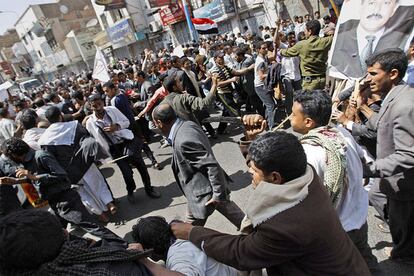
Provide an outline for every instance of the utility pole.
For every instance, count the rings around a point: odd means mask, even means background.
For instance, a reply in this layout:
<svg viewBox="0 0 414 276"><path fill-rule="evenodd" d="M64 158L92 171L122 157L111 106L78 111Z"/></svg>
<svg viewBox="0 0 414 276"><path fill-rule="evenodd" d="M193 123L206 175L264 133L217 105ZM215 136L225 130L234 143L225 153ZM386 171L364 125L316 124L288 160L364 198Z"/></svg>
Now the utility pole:
<svg viewBox="0 0 414 276"><path fill-rule="evenodd" d="M233 5L235 10L235 14L237 23L237 26L239 30L239 32L242 32L241 22L239 13L238 4L238 0L231 0L233 1Z"/></svg>

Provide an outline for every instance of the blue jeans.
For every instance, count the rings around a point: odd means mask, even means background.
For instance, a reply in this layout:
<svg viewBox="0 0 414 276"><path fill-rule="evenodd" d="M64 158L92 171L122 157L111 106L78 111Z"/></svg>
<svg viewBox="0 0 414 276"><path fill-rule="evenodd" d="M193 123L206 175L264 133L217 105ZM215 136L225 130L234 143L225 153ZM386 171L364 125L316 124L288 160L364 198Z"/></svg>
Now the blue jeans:
<svg viewBox="0 0 414 276"><path fill-rule="evenodd" d="M257 94L265 106L265 117L267 121L270 130L274 125L274 120L276 105L272 94L266 89L264 85L258 87L254 87Z"/></svg>

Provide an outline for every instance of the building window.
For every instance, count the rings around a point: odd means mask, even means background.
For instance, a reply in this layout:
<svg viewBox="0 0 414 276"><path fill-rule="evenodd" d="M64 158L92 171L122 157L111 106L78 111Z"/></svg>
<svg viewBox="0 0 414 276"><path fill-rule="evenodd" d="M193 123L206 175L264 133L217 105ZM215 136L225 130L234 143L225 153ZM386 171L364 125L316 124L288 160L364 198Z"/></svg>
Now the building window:
<svg viewBox="0 0 414 276"><path fill-rule="evenodd" d="M108 22L106 17L105 14L101 14L100 17L103 25L105 29L108 27Z"/></svg>
<svg viewBox="0 0 414 276"><path fill-rule="evenodd" d="M45 36L46 40L50 47L53 51L57 49L58 47L58 45L53 34L52 30L48 30L45 34Z"/></svg>

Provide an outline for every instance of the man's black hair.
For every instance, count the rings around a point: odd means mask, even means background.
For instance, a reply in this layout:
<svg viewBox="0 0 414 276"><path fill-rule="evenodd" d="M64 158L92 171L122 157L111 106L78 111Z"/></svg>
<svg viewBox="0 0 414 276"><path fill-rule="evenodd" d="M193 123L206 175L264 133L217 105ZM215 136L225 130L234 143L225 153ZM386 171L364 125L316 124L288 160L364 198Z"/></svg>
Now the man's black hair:
<svg viewBox="0 0 414 276"><path fill-rule="evenodd" d="M56 97L60 97L54 92L51 93L47 95L46 95L45 99L49 102L52 102Z"/></svg>
<svg viewBox="0 0 414 276"><path fill-rule="evenodd" d="M43 106L47 103L44 102L46 101L41 98L37 98L37 99L33 101L33 105L38 108Z"/></svg>
<svg viewBox="0 0 414 276"><path fill-rule="evenodd" d="M83 100L84 100L84 96L82 92L81 91L77 91L73 93L72 96L74 99Z"/></svg>
<svg viewBox="0 0 414 276"><path fill-rule="evenodd" d="M47 108L45 114L46 119L48 120L50 124L56 123L62 121L60 120L61 118L62 114L59 108L55 106L51 106Z"/></svg>
<svg viewBox="0 0 414 276"><path fill-rule="evenodd" d="M257 51L261 49L259 48L263 47L261 46L264 45L268 46L268 43L265 41L261 40L259 41L258 41L254 44L255 48Z"/></svg>
<svg viewBox="0 0 414 276"><path fill-rule="evenodd" d="M176 56L172 56L171 59L170 58L172 64L173 64L177 63L180 59L180 57Z"/></svg>
<svg viewBox="0 0 414 276"><path fill-rule="evenodd" d="M325 20L329 20L332 18L328 15L325 15L323 18L323 20L327 21Z"/></svg>
<svg viewBox="0 0 414 276"><path fill-rule="evenodd" d="M138 71L136 74L136 76L141 77L145 79L146 77L146 73L143 71Z"/></svg>
<svg viewBox="0 0 414 276"><path fill-rule="evenodd" d="M152 116L154 120L158 120L162 122L163 123L167 123L165 124L171 123L176 120L177 116L175 112L171 106L167 104L160 104L154 108Z"/></svg>
<svg viewBox="0 0 414 276"><path fill-rule="evenodd" d="M165 89L170 93L175 92L175 88L174 87L176 83L178 77L176 73L175 73L170 76L166 77L163 84L164 84Z"/></svg>
<svg viewBox="0 0 414 276"><path fill-rule="evenodd" d="M109 82L105 82L103 85L103 88L106 87L109 89L114 89L116 88L115 84L111 81L107 81Z"/></svg>
<svg viewBox="0 0 414 276"><path fill-rule="evenodd" d="M92 80L92 77L93 73L89 72L86 74L86 78L88 81Z"/></svg>
<svg viewBox="0 0 414 276"><path fill-rule="evenodd" d="M389 73L394 69L398 70L398 76L400 81L404 77L407 69L408 63L408 58L405 52L399 48L392 48L388 49L385 49L378 52L368 57L369 58L365 61L367 66L370 67L377 63L381 65L381 69Z"/></svg>
<svg viewBox="0 0 414 276"><path fill-rule="evenodd" d="M37 114L34 110L30 109L24 110L20 118L20 122L24 129L27 130L36 127L38 115Z"/></svg>
<svg viewBox="0 0 414 276"><path fill-rule="evenodd" d="M9 214L1 219L0 228L0 272L9 273L16 270L34 269L45 263L49 262L57 257L65 240L65 236L61 225L56 216L46 211L36 210L22 210Z"/></svg>
<svg viewBox="0 0 414 276"><path fill-rule="evenodd" d="M190 59L189 59L185 56L180 59L182 65L184 65L184 63L189 61L190 62L192 63Z"/></svg>
<svg viewBox="0 0 414 276"><path fill-rule="evenodd" d="M30 148L28 144L21 139L19 138L13 137L4 141L2 145L2 152L8 157L12 159L14 155L15 156L21 156L27 154L30 150Z"/></svg>
<svg viewBox="0 0 414 276"><path fill-rule="evenodd" d="M294 31L290 31L292 32L288 32L286 37L291 36L292 35L296 37L296 35Z"/></svg>
<svg viewBox="0 0 414 276"><path fill-rule="evenodd" d="M324 126L328 125L331 117L332 109L332 102L331 98L328 93L322 90L315 90L311 91L301 91L295 94L294 101L301 104L302 110L303 113L310 118L315 122L317 126Z"/></svg>
<svg viewBox="0 0 414 276"><path fill-rule="evenodd" d="M133 68L131 67L129 67L125 69L125 73L128 74L133 74L134 72Z"/></svg>
<svg viewBox="0 0 414 276"><path fill-rule="evenodd" d="M6 118L9 113L8 108L7 106L0 108L0 117L5 118Z"/></svg>
<svg viewBox="0 0 414 276"><path fill-rule="evenodd" d="M96 94L93 94L88 97L88 101L90 102L99 101L97 100L103 101L103 95L98 93L94 93Z"/></svg>
<svg viewBox="0 0 414 276"><path fill-rule="evenodd" d="M21 100L18 100L14 102L13 105L18 108L22 108L21 109L25 107L25 101Z"/></svg>
<svg viewBox="0 0 414 276"><path fill-rule="evenodd" d="M254 140L250 146L248 152L250 160L254 162L255 166L267 174L274 172L279 172L285 182L295 179L305 174L307 163L306 155L302 146L298 139L292 134L280 131L275 133L267 133Z"/></svg>
<svg viewBox="0 0 414 276"><path fill-rule="evenodd" d="M319 35L319 34L321 27L320 22L317 20L311 20L305 24L306 28L306 29L312 33L312 35Z"/></svg>
<svg viewBox="0 0 414 276"><path fill-rule="evenodd" d="M239 47L235 52L235 54L238 56L242 56L240 55L245 56L246 52L247 51L243 48Z"/></svg>
<svg viewBox="0 0 414 276"><path fill-rule="evenodd" d="M170 230L170 227L164 217L156 216L152 216L148 217L139 219L132 229L132 236L135 242L141 243L144 249L154 249L154 253L158 256L165 260L167 256L168 250L171 244L171 241L173 236Z"/></svg>

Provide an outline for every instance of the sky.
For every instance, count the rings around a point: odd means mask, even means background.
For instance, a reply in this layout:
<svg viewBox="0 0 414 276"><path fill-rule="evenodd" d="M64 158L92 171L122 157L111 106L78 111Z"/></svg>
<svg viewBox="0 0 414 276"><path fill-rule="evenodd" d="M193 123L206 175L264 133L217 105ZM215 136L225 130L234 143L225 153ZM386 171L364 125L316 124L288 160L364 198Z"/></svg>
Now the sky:
<svg viewBox="0 0 414 276"><path fill-rule="evenodd" d="M0 0L0 11L12 11L18 13L19 17L14 13L0 13L0 34L3 34L7 29L12 28L17 20L20 16L26 9L29 5L45 3L52 3L58 1L52 0ZM72 0L75 1L77 0Z"/></svg>

